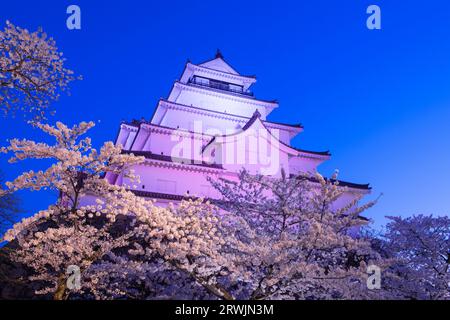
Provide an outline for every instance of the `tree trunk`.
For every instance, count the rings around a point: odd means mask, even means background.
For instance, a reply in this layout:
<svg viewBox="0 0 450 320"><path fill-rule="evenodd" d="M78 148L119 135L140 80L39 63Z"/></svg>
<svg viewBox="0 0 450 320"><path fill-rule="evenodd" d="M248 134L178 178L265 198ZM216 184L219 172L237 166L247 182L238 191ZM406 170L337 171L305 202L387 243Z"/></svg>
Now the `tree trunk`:
<svg viewBox="0 0 450 320"><path fill-rule="evenodd" d="M53 300L66 300L68 296L66 292L67 290L67 285L66 280L67 282L65 275L61 275L58 279L58 283L57 288L53 296Z"/></svg>

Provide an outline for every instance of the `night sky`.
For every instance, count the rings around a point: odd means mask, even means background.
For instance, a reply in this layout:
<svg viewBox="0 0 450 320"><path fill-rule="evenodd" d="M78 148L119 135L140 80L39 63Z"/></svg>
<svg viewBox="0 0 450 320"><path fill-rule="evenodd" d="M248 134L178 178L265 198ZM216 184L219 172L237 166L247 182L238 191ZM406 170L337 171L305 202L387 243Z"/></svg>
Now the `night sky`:
<svg viewBox="0 0 450 320"><path fill-rule="evenodd" d="M376 222L377 227L385 223L384 215L450 214L450 2L445 0L411 1L272 1L120 1L73 1L3 1L0 10L0 21L2 30L7 19L19 26L33 30L40 26L54 38L67 59L67 66L83 76L84 80L72 83L71 96L63 96L54 106L58 114L50 120L71 123L92 120L98 124L89 134L97 146L108 140L114 140L121 121L144 117L149 119L159 98L166 97L174 80L179 77L188 58L195 64L213 57L218 47L228 62L242 74L255 74L258 80L253 89L257 98L278 100L281 106L269 116L269 120L290 123L302 123L306 130L292 141L294 146L312 150L331 150L332 159L320 167L321 173L329 175L338 167L341 179L358 183L371 183L374 191L368 200L384 194L378 205L364 214ZM3 146L8 138L23 137L41 139L43 135L27 126L20 115L15 119L0 118L0 141ZM26 216L45 208L56 199L56 194L51 192L20 192ZM10 180L24 170L43 168L49 163L30 161L9 166L4 155L0 159L0 168ZM66 29L66 7L71 4L79 4L82 14L82 29L73 31ZM368 30L366 26L366 8L371 4L379 4L382 14L382 30Z"/></svg>

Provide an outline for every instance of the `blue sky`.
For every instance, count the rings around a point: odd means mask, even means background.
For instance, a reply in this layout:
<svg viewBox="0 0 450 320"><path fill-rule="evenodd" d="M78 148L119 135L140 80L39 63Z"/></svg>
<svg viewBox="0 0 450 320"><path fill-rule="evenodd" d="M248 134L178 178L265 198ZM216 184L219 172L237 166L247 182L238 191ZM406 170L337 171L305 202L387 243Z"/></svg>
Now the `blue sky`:
<svg viewBox="0 0 450 320"><path fill-rule="evenodd" d="M379 226L383 224L385 215L410 215L419 213L450 214L450 2L443 0L413 1L270 1L121 1L9 1L1 4L0 23L3 27L6 20L33 30L40 26L54 38L68 60L67 65L85 78L73 84L71 97L64 96L54 106L57 110L56 119L70 124L88 119L98 122L90 134L96 144L115 138L120 121L135 118L150 117L158 99L167 95L172 83L180 74L188 57L194 63L213 57L216 49L220 48L226 60L243 74L255 74L259 80L253 89L258 98L279 100L280 106L269 118L274 121L303 124L306 130L292 142L296 146L313 150L332 150L332 159L320 168L322 173L329 174L337 167L341 173L340 179L361 183L370 182L373 187L372 198L384 194L378 205L366 213ZM12 121L1 118L0 142L12 137L43 137L18 118ZM23 207L29 213L42 209L54 200L56 194L22 192ZM66 28L66 7L71 4L79 5L82 12L82 31L71 31ZM371 4L380 5L382 14L382 30L367 30L366 25L366 8ZM23 170L42 168L42 163L28 162L10 167L2 155L0 165L9 180Z"/></svg>

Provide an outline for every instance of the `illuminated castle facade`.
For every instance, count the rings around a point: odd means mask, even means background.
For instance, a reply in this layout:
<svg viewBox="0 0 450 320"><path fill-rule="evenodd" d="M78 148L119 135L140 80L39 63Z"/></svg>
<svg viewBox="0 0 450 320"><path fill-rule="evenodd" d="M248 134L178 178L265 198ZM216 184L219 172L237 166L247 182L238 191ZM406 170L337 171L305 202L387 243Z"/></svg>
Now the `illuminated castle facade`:
<svg viewBox="0 0 450 320"><path fill-rule="evenodd" d="M241 75L225 61L219 51L213 59L200 64L187 63L181 76L173 85L168 97L160 100L150 120L144 120L122 123L115 144L121 144L126 152L146 157L145 162L133 169L140 177L140 185L130 186L137 195L155 200L158 205L165 206L170 202L176 202L186 197L198 196L215 199L220 196L208 181L207 177L214 179L222 177L230 180L237 179L237 174L243 167L250 172L273 176L278 176L283 168L287 175L294 175L303 172L315 172L320 164L330 159L329 151L322 152L308 151L291 146L291 140L304 130L300 124L288 124L273 122L268 119L271 112L280 106L276 101L268 101L255 98L250 89L257 79L253 76ZM339 183L347 188L345 193L335 204L342 207L354 199L370 192L370 186L343 182ZM108 175L107 179L112 183L121 185L129 183L121 176Z"/></svg>

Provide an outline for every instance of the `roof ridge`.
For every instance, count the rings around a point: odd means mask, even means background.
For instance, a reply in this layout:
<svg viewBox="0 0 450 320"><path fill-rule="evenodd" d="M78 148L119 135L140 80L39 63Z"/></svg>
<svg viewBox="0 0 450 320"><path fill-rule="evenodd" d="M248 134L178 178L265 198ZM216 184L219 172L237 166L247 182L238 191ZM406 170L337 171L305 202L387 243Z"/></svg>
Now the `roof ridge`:
<svg viewBox="0 0 450 320"><path fill-rule="evenodd" d="M168 99L161 98L159 101L180 106L183 107L190 108L203 111L208 112L224 115L228 116L241 118L247 120L251 119L251 117L247 117L235 114L229 113L213 110L203 108L190 105L182 104L180 103L167 100ZM279 125L298 128L304 128L302 124L301 123L293 124L284 123L280 122L272 121L265 119L267 120L261 120L266 123Z"/></svg>

